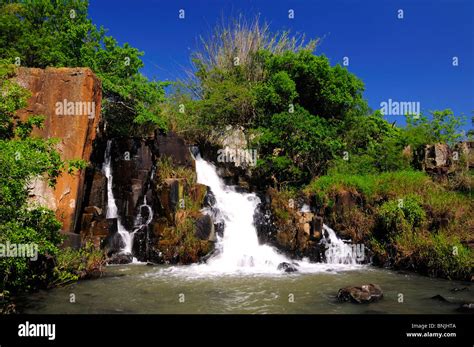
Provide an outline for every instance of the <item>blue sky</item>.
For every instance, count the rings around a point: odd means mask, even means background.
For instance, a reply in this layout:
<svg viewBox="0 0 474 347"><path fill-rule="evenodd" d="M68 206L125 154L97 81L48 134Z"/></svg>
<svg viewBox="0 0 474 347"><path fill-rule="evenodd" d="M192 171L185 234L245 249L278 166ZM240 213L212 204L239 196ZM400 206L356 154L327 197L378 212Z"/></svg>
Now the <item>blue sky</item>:
<svg viewBox="0 0 474 347"><path fill-rule="evenodd" d="M420 102L422 114L437 109L452 108L456 115L463 114L468 117L468 129L474 106L474 0L379 0L375 1L341 0L175 0L90 0L90 16L95 24L104 26L121 43L127 42L145 52L143 73L150 78L161 80L173 80L182 75L183 67L190 67L189 55L196 46L199 35L207 35L221 18L236 17L241 14L250 20L257 14L269 23L272 31L290 30L295 33L305 33L308 38L318 37L323 39L315 54L325 54L333 65L341 62L344 56L350 57L348 69L362 79L366 86L364 95L373 109L380 109L380 103L387 100ZM404 124L404 116L388 116L389 121L396 120L399 125ZM185 9L185 20L177 18L179 9ZM288 9L294 9L295 19L288 19ZM397 18L399 8L403 10L404 19ZM458 57L459 63L456 67L452 65L453 57Z"/></svg>

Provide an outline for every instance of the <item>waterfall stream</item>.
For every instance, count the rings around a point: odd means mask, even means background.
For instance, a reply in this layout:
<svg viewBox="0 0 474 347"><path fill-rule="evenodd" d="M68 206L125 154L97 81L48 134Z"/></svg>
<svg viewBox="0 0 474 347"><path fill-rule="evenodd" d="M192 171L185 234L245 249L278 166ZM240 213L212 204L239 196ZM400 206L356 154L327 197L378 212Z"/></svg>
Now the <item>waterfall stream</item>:
<svg viewBox="0 0 474 347"><path fill-rule="evenodd" d="M234 187L226 185L218 175L215 166L196 155L196 167L198 183L209 186L215 198L215 204L212 211L204 208L203 213L212 213L214 218L223 219L225 226L223 237L218 236L216 246L217 254L208 259L205 264L197 264L185 267L181 266L163 270L171 274L197 277L217 274L260 274L269 275L282 273L277 266L283 262L293 264L297 268L299 273L309 273L331 271L361 269L359 263L346 253L353 248L338 238L334 231L325 225L322 242L326 244L329 250L326 263L311 263L307 260L297 261L288 258L269 245L259 244L256 228L254 222L254 214L260 201L255 193L241 193L236 191ZM305 206L305 210L309 210L309 207Z"/></svg>
<svg viewBox="0 0 474 347"><path fill-rule="evenodd" d="M255 193L245 193L237 192L235 187L226 185L217 173L216 167L205 160L198 154L195 158L196 162L197 182L209 186L215 198L215 205L211 208L203 208L202 213L212 214L215 221L222 221L225 227L223 235L217 236L216 253L203 264L187 267L200 273L281 273L277 266L282 263L292 264L301 272L325 271L333 268L350 269L357 265L359 261L356 256L354 246L339 239L332 229L324 224L322 243L326 245L326 263L311 263L305 260L301 261L291 260L271 246L259 243L257 232L254 222L254 215L260 200ZM112 188L113 184L113 177L111 161L111 140L108 140L104 158L103 171L107 179L107 219L117 219L117 230L123 242L123 246L119 253L132 254L133 241L135 232L148 225L153 220L153 210L147 203L146 193L143 198L143 203L139 206L138 213L134 221L134 229L131 233L122 225ZM301 210L309 213L309 206L305 205ZM152 168L150 183L155 173L156 167ZM358 252L363 253L363 249Z"/></svg>
<svg viewBox="0 0 474 347"><path fill-rule="evenodd" d="M117 221L117 230L122 239L124 246L120 251L121 253L132 254L133 237L133 233L131 233L125 229L121 222L120 216L118 215L118 211L112 189L113 183L113 178L111 164L111 148L112 140L108 140L104 158L103 171L107 179L107 207L106 218L111 219L115 218Z"/></svg>

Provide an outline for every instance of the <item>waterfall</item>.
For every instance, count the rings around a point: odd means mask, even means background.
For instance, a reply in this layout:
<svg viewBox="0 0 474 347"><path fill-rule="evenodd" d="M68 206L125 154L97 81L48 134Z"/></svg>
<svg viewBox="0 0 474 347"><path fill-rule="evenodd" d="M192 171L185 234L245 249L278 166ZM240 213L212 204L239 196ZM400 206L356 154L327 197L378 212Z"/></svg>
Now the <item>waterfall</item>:
<svg viewBox="0 0 474 347"><path fill-rule="evenodd" d="M342 239L338 238L334 230L324 224L323 227L323 237L322 241L327 247L325 254L326 259L326 263L331 264L350 264L354 265L360 262L364 259L364 245L355 245L348 243L344 242Z"/></svg>
<svg viewBox="0 0 474 347"><path fill-rule="evenodd" d="M218 175L214 166L197 155L195 159L198 182L209 186L216 199L214 209L219 211L218 217L224 219L225 227L223 237L218 237L216 247L219 251L204 264L199 269L224 273L281 273L277 269L278 265L283 262L295 264L299 271L327 271L328 266L348 268L348 265L353 265L357 262L349 262L340 257L335 256L331 252L327 258L327 264L310 263L306 261L294 261L279 253L272 246L259 244L257 233L254 223L254 213L261 200L253 193L239 193L232 187L226 185ZM333 251L335 247L350 247L337 237L333 230L324 225L324 230L328 235L322 241L327 244L329 249ZM205 209L203 213L212 213ZM305 210L310 208L305 205Z"/></svg>
<svg viewBox="0 0 474 347"><path fill-rule="evenodd" d="M111 148L112 140L108 140L104 158L103 171L107 179L107 206L106 219L116 219L118 232L122 239L125 246L119 251L122 253L132 254L133 234L129 233L124 227L121 222L120 216L118 215L118 211L113 193L112 187L113 183L113 178L111 164Z"/></svg>
<svg viewBox="0 0 474 347"><path fill-rule="evenodd" d="M143 203L139 206L138 213L134 221L134 229L135 231L143 228L144 227L149 225L153 218L153 211L151 206L147 204L147 198L146 196L147 192L150 188L151 182L153 181L156 171L156 167L157 166L153 165L150 173L150 177L147 184L144 195L143 199ZM147 213L146 218L147 218L145 222L143 222L143 217L142 212L144 208L146 209Z"/></svg>
<svg viewBox="0 0 474 347"><path fill-rule="evenodd" d="M280 262L290 262L286 257L277 253L271 246L259 244L256 229L254 223L254 213L257 206L260 202L259 198L253 193L238 193L232 186L226 186L218 175L214 166L203 159L199 156L196 157L196 167L198 182L209 186L215 197L216 201L215 207L219 210L225 224L225 229L223 237L218 237L217 246L220 251L217 255L209 259L207 265L217 270L221 270L225 272L231 272L241 269L252 269L256 272L272 270L276 269Z"/></svg>
<svg viewBox="0 0 474 347"><path fill-rule="evenodd" d="M139 210L134 222L134 226L135 230L138 230L144 227L149 225L153 218L153 212L151 206L147 204L146 194L145 193L143 200L143 204L139 205ZM144 209L146 209L147 213L145 222L143 222L143 218L142 211Z"/></svg>

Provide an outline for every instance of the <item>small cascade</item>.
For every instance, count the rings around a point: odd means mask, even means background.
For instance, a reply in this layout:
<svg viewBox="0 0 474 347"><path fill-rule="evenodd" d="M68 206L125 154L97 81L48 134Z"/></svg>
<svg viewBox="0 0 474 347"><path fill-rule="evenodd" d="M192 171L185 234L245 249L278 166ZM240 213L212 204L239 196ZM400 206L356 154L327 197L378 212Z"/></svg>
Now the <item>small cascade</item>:
<svg viewBox="0 0 474 347"><path fill-rule="evenodd" d="M134 222L134 231L140 230L141 229L149 225L153 218L153 211L150 205L147 204L146 194L145 196L144 194L143 203L139 206L139 210ZM144 214L142 213L145 209L146 213ZM145 222L144 218L146 218Z"/></svg>
<svg viewBox="0 0 474 347"><path fill-rule="evenodd" d="M153 218L153 211L151 206L147 202L147 193L154 178L156 171L156 166L153 166L150 175L144 194L143 199L143 203L139 206L137 215L134 221L134 232L143 228L149 225ZM142 212L146 211L146 213Z"/></svg>
<svg viewBox="0 0 474 347"><path fill-rule="evenodd" d="M323 227L323 237L321 242L327 246L325 254L326 263L331 264L345 264L354 265L359 263L364 260L364 245L354 245L350 243L346 242L338 237L333 229L324 224Z"/></svg>
<svg viewBox="0 0 474 347"><path fill-rule="evenodd" d="M132 254L133 234L129 233L124 227L121 222L114 196L112 188L113 184L113 177L111 165L111 148L112 140L108 140L104 158L103 171L107 179L107 206L106 219L117 219L117 230L122 239L124 246L119 253Z"/></svg>

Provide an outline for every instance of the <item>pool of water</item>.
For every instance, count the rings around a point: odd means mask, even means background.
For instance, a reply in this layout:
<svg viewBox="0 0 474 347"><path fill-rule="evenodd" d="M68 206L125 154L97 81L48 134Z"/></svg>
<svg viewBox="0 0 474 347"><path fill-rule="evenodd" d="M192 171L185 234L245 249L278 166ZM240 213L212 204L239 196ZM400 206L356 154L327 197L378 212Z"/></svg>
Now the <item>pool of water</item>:
<svg viewBox="0 0 474 347"><path fill-rule="evenodd" d="M177 313L194 314L217 313L307 314L340 313L358 314L365 313L455 313L458 306L464 302L474 302L472 283L450 281L391 271L368 266L359 266L348 271L325 265L320 273L244 274L223 274L201 273L191 266L150 266L141 265L109 266L101 279L81 281L75 284L36 293L19 300L19 311L29 314L42 313L50 314L59 313L81 314L96 313L147 313L170 314ZM335 298L339 288L360 284L377 283L383 288L384 298L378 302L366 304L339 303ZM445 297L449 302L432 299L436 294ZM453 288L466 288L453 292Z"/></svg>

